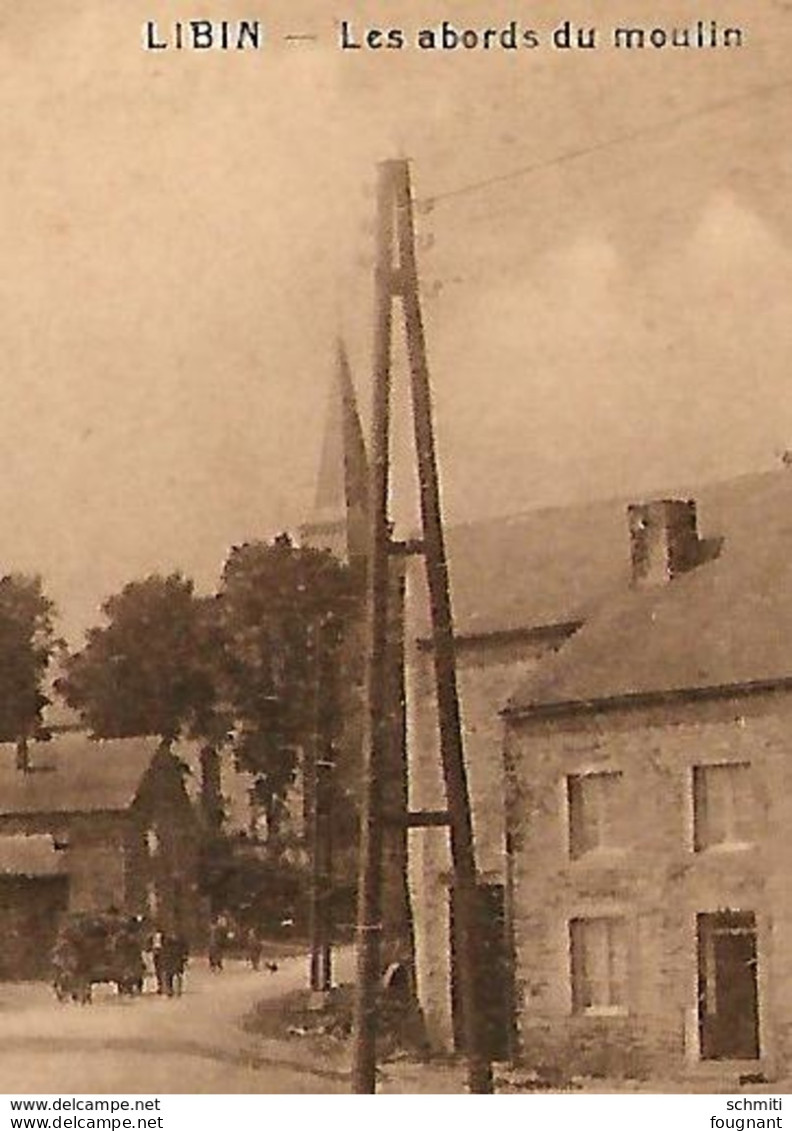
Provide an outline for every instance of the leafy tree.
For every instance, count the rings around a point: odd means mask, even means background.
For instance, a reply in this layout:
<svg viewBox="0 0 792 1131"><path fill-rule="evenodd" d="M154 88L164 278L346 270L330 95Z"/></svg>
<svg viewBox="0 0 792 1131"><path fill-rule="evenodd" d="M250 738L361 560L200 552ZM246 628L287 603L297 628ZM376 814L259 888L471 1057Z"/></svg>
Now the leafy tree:
<svg viewBox="0 0 792 1131"><path fill-rule="evenodd" d="M219 726L212 649L212 607L206 600L195 597L192 582L177 572L166 577L155 575L127 584L120 593L109 598L101 608L108 624L88 630L85 647L67 660L65 674L57 683L57 689L98 737L125 737L144 734L160 735L167 742L184 733L204 733L214 739Z"/></svg>
<svg viewBox="0 0 792 1131"><path fill-rule="evenodd" d="M239 767L255 775L254 796L264 809L270 837L276 842L283 820L285 798L295 778L299 753L320 737L329 742L340 727L338 696L329 675L335 670L346 623L357 604L361 580L328 552L297 547L283 534L270 543L252 542L233 548L224 566L218 597L219 616L224 643L223 666L224 693L236 722L235 753Z"/></svg>
<svg viewBox="0 0 792 1131"><path fill-rule="evenodd" d="M214 597L196 598L191 581L178 573L129 583L102 606L107 625L89 630L84 648L67 660L64 675L55 686L99 738L158 733L168 742L183 734L202 740L202 789L204 808L212 828L219 831L221 810L217 751L233 727L236 765L254 775L253 799L263 808L273 846L278 843L289 787L294 780L300 751L318 738L331 742L340 726L340 710L332 676L346 621L356 605L361 581L328 552L294 547L285 535L271 543L255 542L233 548L225 564L218 592Z"/></svg>
<svg viewBox="0 0 792 1131"><path fill-rule="evenodd" d="M49 662L59 642L55 636L53 622L55 607L43 592L42 581L38 576L11 574L0 578L0 737L4 741L12 741L33 736L41 729L41 711L48 701L42 687Z"/></svg>
<svg viewBox="0 0 792 1131"><path fill-rule="evenodd" d="M284 930L284 920L288 920L287 934L292 937L304 929L304 870L294 862L261 856L255 844L242 835L211 839L204 844L201 871L201 891L209 900L213 914L230 913L239 925L254 925L266 928L268 934L276 936Z"/></svg>

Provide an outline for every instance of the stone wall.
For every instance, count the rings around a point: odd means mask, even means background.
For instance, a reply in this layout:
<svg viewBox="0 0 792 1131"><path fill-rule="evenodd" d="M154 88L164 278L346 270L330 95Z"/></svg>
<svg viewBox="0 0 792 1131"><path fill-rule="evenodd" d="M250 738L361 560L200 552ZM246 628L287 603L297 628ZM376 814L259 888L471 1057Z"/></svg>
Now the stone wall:
<svg viewBox="0 0 792 1131"><path fill-rule="evenodd" d="M503 728L500 712L519 681L532 671L549 645L526 635L520 638L501 636L458 645L458 681L465 756L471 800L477 868L482 881L506 882L504 803ZM414 919L418 991L430 1041L436 1049L453 1048L453 1023L451 1001L449 894L451 869L447 828L413 829L409 835L409 880ZM411 811L440 810L447 808L440 759L431 650L415 646L407 658L407 685L409 780L409 806Z"/></svg>
<svg viewBox="0 0 792 1131"><path fill-rule="evenodd" d="M51 835L63 856L62 870L69 880L68 911L102 911L111 905L122 906L125 888L124 863L125 815L114 813L47 813L4 815L0 820L0 834L7 835Z"/></svg>

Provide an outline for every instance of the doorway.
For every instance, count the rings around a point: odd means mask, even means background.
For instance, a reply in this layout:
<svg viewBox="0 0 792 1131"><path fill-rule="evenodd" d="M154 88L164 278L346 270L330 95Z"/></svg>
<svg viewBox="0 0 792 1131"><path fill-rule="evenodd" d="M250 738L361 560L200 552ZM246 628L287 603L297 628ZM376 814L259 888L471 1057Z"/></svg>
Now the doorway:
<svg viewBox="0 0 792 1131"><path fill-rule="evenodd" d="M760 1054L757 967L757 939L754 912L721 911L716 913L702 913L697 916L698 978L698 1013L701 1058L709 1060L736 1059L757 1059Z"/></svg>

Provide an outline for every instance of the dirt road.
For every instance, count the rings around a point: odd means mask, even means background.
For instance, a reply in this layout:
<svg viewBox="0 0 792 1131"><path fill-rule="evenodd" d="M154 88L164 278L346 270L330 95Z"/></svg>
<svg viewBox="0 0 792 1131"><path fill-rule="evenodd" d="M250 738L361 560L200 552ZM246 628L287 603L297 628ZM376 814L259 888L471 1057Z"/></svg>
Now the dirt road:
<svg viewBox="0 0 792 1131"><path fill-rule="evenodd" d="M32 983L0 986L0 1031L4 1050L0 1063L0 1092L7 1093L216 1093L323 1093L349 1090L344 1074L282 1044L261 1042L245 1036L237 1023L258 999L282 996L306 983L306 959L285 959L276 973L254 972L239 962L229 962L222 974L211 974L201 959L191 965L183 997L170 1000L149 992L139 999L120 999L110 988L99 988L90 1007L58 1003L48 986ZM351 970L351 954L338 955L338 977L347 977Z"/></svg>

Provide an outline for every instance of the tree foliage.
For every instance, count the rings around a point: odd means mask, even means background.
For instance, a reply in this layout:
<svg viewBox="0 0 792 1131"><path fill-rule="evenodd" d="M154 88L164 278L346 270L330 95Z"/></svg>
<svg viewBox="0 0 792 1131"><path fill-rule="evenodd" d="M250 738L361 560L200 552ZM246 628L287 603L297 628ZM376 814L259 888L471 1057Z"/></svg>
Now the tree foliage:
<svg viewBox="0 0 792 1131"><path fill-rule="evenodd" d="M345 628L357 606L360 580L328 552L295 547L283 534L272 543L254 542L233 548L224 566L218 597L218 610L224 646L221 678L229 708L236 723L235 751L239 767L255 775L257 800L264 806L271 832L278 829L285 794L293 782L300 753L321 736L330 742L340 726L338 695L333 677Z"/></svg>
<svg viewBox="0 0 792 1131"><path fill-rule="evenodd" d="M213 914L228 913L238 925L265 927L269 936L276 936L285 931L287 937L299 936L304 928L304 870L295 863L269 857L263 858L254 845L244 836L209 839L203 846L200 874L202 894L209 899Z"/></svg>
<svg viewBox="0 0 792 1131"><path fill-rule="evenodd" d="M170 741L182 732L215 726L216 686L212 648L211 605L195 596L191 581L177 572L166 577L155 575L127 584L120 593L108 599L101 608L108 624L88 630L85 647L68 659L64 676L57 682L57 689L98 737L124 737L143 734L157 734Z"/></svg>
<svg viewBox="0 0 792 1131"><path fill-rule="evenodd" d="M56 688L98 737L159 734L167 741L186 734L204 743L202 781L206 814L219 812L215 750L231 736L237 765L254 776L253 799L266 814L269 833L275 840L283 822L285 798L295 777L300 754L319 740L332 743L341 726L337 677L338 659L346 625L358 608L361 579L326 551L295 548L286 535L269 542L251 542L231 549L215 596L197 597L191 581L177 573L166 577L155 575L129 584L102 607L107 624L89 630L83 650L70 657Z"/></svg>
<svg viewBox="0 0 792 1131"><path fill-rule="evenodd" d="M34 735L40 728L42 710L48 700L42 689L49 661L58 643L53 629L54 605L44 594L41 579L37 576L10 574L0 579L0 739L10 741Z"/></svg>

